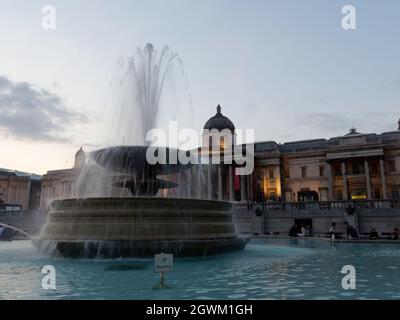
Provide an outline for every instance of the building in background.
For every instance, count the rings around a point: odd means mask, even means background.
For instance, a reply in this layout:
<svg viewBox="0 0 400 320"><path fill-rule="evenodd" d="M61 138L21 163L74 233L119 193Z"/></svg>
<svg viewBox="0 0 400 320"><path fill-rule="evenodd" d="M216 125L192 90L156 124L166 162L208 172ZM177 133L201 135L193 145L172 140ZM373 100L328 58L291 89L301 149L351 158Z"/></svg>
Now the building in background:
<svg viewBox="0 0 400 320"><path fill-rule="evenodd" d="M400 130L378 134L362 134L352 128L348 134L330 139L320 139L279 144L272 142L255 143L256 168L252 178L256 185L255 199L259 201L270 200L292 202L313 201L350 200L400 199Z"/></svg>
<svg viewBox="0 0 400 320"><path fill-rule="evenodd" d="M354 127L345 135L328 139L320 139L290 142L279 144L273 141L260 142L254 143L254 154L255 168L251 176L237 176L232 165L219 165L216 179L215 174L216 170L211 167L206 174L208 178L208 197L214 199L230 200L246 202L250 201L265 202L292 202L394 199L400 199L400 120L398 131L387 132L380 134L370 133L366 134L357 132ZM205 124L202 142L204 147L212 149L224 149L224 139L235 142L235 127L232 121L222 115L220 106L218 106L216 115L210 118ZM227 133L231 132L233 136L228 139L224 135L220 135L221 143L212 139L211 130Z"/></svg>
<svg viewBox="0 0 400 320"><path fill-rule="evenodd" d="M14 171L6 169L0 169L0 211L10 211L33 210L38 209L40 205L41 189L41 182L42 176L18 171Z"/></svg>
<svg viewBox="0 0 400 320"><path fill-rule="evenodd" d="M59 199L72 198L76 196L76 182L82 168L86 162L86 154L81 147L75 154L75 158L74 167L70 169L65 169L48 171L43 177L41 186L42 190L41 189L40 209L47 210L52 200Z"/></svg>
<svg viewBox="0 0 400 320"><path fill-rule="evenodd" d="M196 168L191 172L186 172L184 177L175 177L184 191L179 196L243 202L296 202L394 199L400 199L400 120L399 130L380 134L370 133L359 133L353 128L345 135L328 139L320 139L290 142L279 144L273 141L260 142L254 143L254 155L255 167L252 175L242 176L235 174L235 164L225 163ZM42 178L40 208L47 209L52 200L76 197L76 181L82 168L86 162L86 153L80 148L75 155L75 166L71 169L49 171ZM236 143L235 125L230 119L222 114L221 107L217 106L217 113L206 122L203 128L202 147L210 154L217 152L223 153L224 149L233 147ZM194 186L191 182L196 181L196 177L202 177L201 183ZM169 191L161 191L161 195L174 194ZM217 135L217 139L212 135Z"/></svg>

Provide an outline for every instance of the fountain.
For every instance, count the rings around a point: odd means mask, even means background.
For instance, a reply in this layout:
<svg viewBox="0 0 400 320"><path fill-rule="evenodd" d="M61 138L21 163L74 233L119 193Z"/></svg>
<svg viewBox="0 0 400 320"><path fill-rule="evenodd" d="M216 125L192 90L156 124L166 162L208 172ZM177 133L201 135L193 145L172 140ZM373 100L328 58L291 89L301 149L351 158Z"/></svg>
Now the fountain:
<svg viewBox="0 0 400 320"><path fill-rule="evenodd" d="M190 169L191 164L150 164L145 157L150 146L143 141L147 131L155 127L162 90L167 73L176 56L165 49L157 59L153 46L148 43L143 51L139 51L139 59L130 60L128 71L124 76L125 81L128 74L133 81L135 119L141 120L135 124L130 121L128 131L141 126L141 145L107 147L90 153L90 160L79 177L79 198L58 200L52 202L47 221L39 238L34 241L39 248L51 248L52 253L69 258L108 258L153 257L155 253L165 252L184 257L212 255L242 249L246 246L248 239L238 237L232 220L231 203L222 201L176 197L172 198L156 196L160 190L178 187L178 183L166 180L165 177L181 174ZM157 147L161 152L178 151L165 147ZM101 191L94 196L86 189ZM119 120L126 124L126 114L122 112L123 118ZM129 136L129 132L123 131L124 137ZM115 190L121 190L122 194L115 194Z"/></svg>

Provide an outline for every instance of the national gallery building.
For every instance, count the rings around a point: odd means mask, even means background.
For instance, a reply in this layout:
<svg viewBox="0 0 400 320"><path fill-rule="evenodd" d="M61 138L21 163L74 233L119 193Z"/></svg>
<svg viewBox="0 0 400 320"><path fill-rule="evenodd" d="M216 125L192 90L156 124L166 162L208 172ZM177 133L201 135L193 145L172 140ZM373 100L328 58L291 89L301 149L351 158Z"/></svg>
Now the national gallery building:
<svg viewBox="0 0 400 320"><path fill-rule="evenodd" d="M400 199L400 120L398 130L379 134L371 133L359 133L354 128L342 136L330 138L290 142L279 144L273 141L257 142L254 146L254 172L247 176L236 175L233 164L210 165L192 170L183 177L177 178L184 192L180 196L194 197L243 202L253 201L260 202L294 202L393 199ZM43 176L40 207L46 210L51 200L76 197L76 181L87 156L81 148L75 156L75 166L71 169L51 171ZM210 150L221 150L228 147L226 141L235 142L235 126L231 120L222 114L221 107L217 106L217 113L204 124L203 148ZM219 145L210 145L214 140L208 135L211 130L231 133L232 137L219 136ZM194 186L190 183L197 176L204 177ZM168 190L164 195L174 191Z"/></svg>

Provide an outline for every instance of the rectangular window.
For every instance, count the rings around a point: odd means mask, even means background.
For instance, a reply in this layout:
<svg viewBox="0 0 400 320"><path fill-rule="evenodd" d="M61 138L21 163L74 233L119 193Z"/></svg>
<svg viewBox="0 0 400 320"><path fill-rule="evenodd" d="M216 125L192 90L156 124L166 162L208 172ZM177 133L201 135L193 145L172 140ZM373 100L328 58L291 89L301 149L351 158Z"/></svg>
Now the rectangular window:
<svg viewBox="0 0 400 320"><path fill-rule="evenodd" d="M284 167L284 172L285 178L290 178L290 172L289 167Z"/></svg>
<svg viewBox="0 0 400 320"><path fill-rule="evenodd" d="M375 200L376 199L380 199L381 197L380 193L380 189L379 188L375 188L374 191Z"/></svg>
<svg viewBox="0 0 400 320"><path fill-rule="evenodd" d="M320 177L326 176L325 175L325 167L324 166L320 166L319 169L319 173Z"/></svg>
<svg viewBox="0 0 400 320"><path fill-rule="evenodd" d="M342 190L338 190L337 193L337 200L341 201L342 199L343 201L343 194Z"/></svg>
<svg viewBox="0 0 400 320"><path fill-rule="evenodd" d="M378 163L376 162L372 162L371 167L371 176L378 176L379 174Z"/></svg>
<svg viewBox="0 0 400 320"><path fill-rule="evenodd" d="M302 176L303 178L307 177L307 167L301 167Z"/></svg>
<svg viewBox="0 0 400 320"><path fill-rule="evenodd" d="M386 163L388 163L388 166L389 172L396 172L396 167L395 162L394 160L390 160Z"/></svg>
<svg viewBox="0 0 400 320"><path fill-rule="evenodd" d="M341 168L341 166L337 165L336 165L332 168L334 168L334 175L335 177L340 176L342 175Z"/></svg>
<svg viewBox="0 0 400 320"><path fill-rule="evenodd" d="M352 173L355 175L359 175L361 173L360 166L358 162L353 162L352 167Z"/></svg>
<svg viewBox="0 0 400 320"><path fill-rule="evenodd" d="M274 170L270 169L268 170L269 174L269 179L274 179Z"/></svg>
<svg viewBox="0 0 400 320"><path fill-rule="evenodd" d="M396 200L400 199L400 196L399 187L393 187L392 191L391 192L391 197L392 199L396 199Z"/></svg>
<svg viewBox="0 0 400 320"><path fill-rule="evenodd" d="M269 200L276 201L276 192L274 191L269 191L269 195L268 196Z"/></svg>

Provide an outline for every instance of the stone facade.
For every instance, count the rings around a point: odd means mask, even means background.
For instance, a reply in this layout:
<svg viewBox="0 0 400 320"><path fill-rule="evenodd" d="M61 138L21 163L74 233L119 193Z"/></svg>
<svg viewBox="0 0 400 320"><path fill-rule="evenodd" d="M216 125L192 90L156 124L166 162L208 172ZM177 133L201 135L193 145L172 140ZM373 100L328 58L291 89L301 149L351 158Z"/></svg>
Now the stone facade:
<svg viewBox="0 0 400 320"><path fill-rule="evenodd" d="M178 196L242 202L254 201L259 202L297 202L400 199L400 130L378 134L361 134L352 128L348 134L332 138L290 142L279 144L273 141L259 142L254 144L255 167L253 173L247 176L235 175L235 164L215 164L194 168L180 177L169 176L169 179L178 181L183 190ZM46 210L51 200L69 198L76 196L76 180L80 172L80 168L86 163L86 156L82 148L75 154L75 167L71 169L50 171L43 177L42 187L41 208ZM199 148L198 152L221 153L232 146L226 145L227 141L235 143L235 128L233 123L221 113L221 107L217 106L217 113L206 122L203 133L203 149ZM177 195L175 191L160 191L160 196ZM220 136L213 140L216 129Z"/></svg>
<svg viewBox="0 0 400 320"><path fill-rule="evenodd" d="M42 187L40 203L40 208L43 210L47 210L49 207L52 200L59 199L73 198L77 196L76 191L76 182L82 168L86 162L86 155L81 146L75 155L75 163L74 168L69 169L55 170L49 171L43 176L42 183Z"/></svg>
<svg viewBox="0 0 400 320"><path fill-rule="evenodd" d="M17 171L12 171L5 169L0 169L0 206L8 205L8 207L13 206L22 210L31 210L39 208L39 203L41 188L41 176Z"/></svg>
<svg viewBox="0 0 400 320"><path fill-rule="evenodd" d="M354 200L399 199L400 195L400 131L396 131L379 134L364 134L358 133L353 129L349 134L327 140L323 139L285 143L279 145L273 142L256 143L255 148L255 159L256 167L252 179L256 185L254 199L258 201L283 201L288 202L311 201Z"/></svg>

